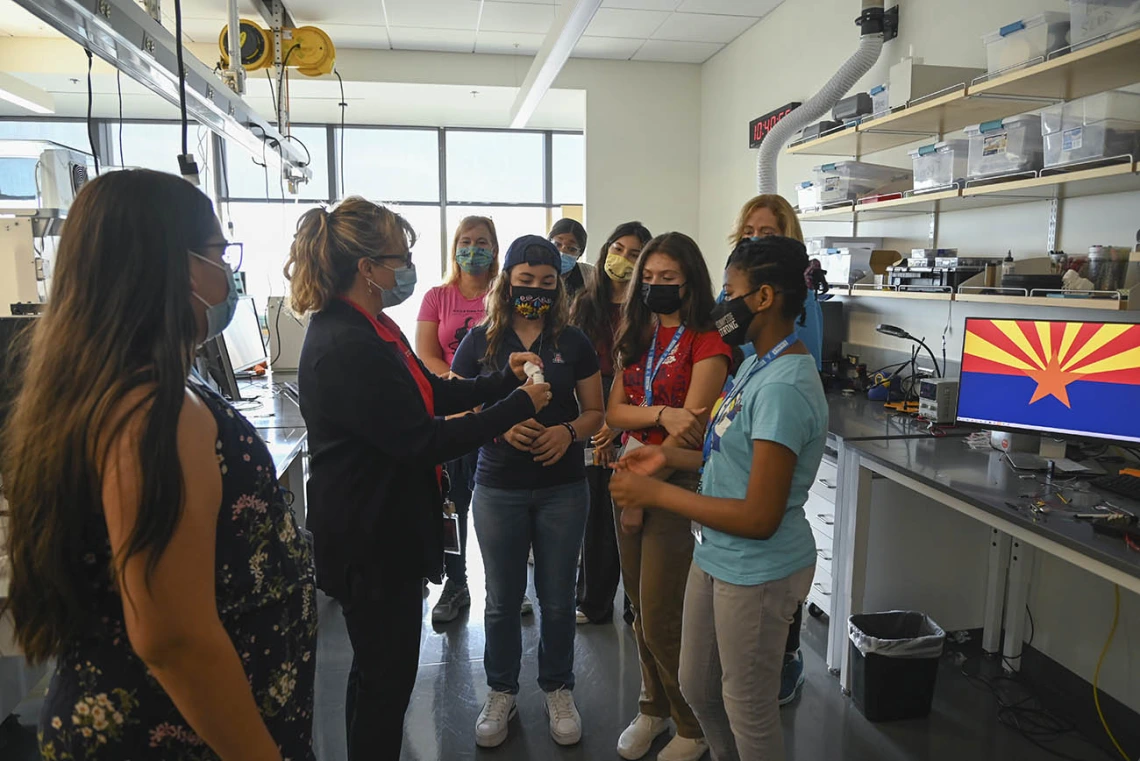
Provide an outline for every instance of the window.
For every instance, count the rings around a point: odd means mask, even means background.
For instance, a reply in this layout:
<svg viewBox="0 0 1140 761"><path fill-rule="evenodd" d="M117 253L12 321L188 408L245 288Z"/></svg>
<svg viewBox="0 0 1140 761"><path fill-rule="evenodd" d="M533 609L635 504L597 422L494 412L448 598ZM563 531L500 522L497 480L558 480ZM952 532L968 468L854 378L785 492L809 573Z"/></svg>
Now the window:
<svg viewBox="0 0 1140 761"><path fill-rule="evenodd" d="M276 166L271 161L268 168L259 165L264 161L264 156L250 154L245 148L227 140L226 157L228 180L228 197L236 199L280 199L282 195L282 181ZM324 200L329 199L329 160L326 128L322 126L311 127L293 126L292 134L303 153L307 148L312 179L299 185L298 195L294 196L285 191L285 199ZM273 149L266 147L267 152Z"/></svg>
<svg viewBox="0 0 1140 761"><path fill-rule="evenodd" d="M552 200L555 204L566 205L580 205L585 203L585 136L580 134L553 134L552 139Z"/></svg>
<svg viewBox="0 0 1140 761"><path fill-rule="evenodd" d="M265 310L269 295L280 295L287 292L283 270L299 219L305 212L318 206L311 203L234 202L230 204L227 217L233 229L225 232L227 239L244 244L242 270L245 274L247 291L253 296L259 310Z"/></svg>
<svg viewBox="0 0 1140 761"><path fill-rule="evenodd" d="M446 137L447 178L447 202L504 203L528 203L541 204L545 202L545 186L544 135L540 133L447 130Z"/></svg>
<svg viewBox="0 0 1140 761"><path fill-rule="evenodd" d="M515 239L524 235L537 235L545 237L549 231L548 210L543 207L493 207L449 206L447 210L447 227L448 235L446 243L449 248L459 223L467 215L477 215L490 217L495 224L500 249L499 253L501 261L510 245ZM446 254L450 257L450 248Z"/></svg>
<svg viewBox="0 0 1140 761"><path fill-rule="evenodd" d="M377 201L410 202L436 202L440 201L439 184L439 160L438 131L433 129L383 129L346 127L344 138L344 195L359 195Z"/></svg>
<svg viewBox="0 0 1140 761"><path fill-rule="evenodd" d="M0 139L39 140L49 140L86 153L91 153L85 121L47 120L0 120Z"/></svg>
<svg viewBox="0 0 1140 761"><path fill-rule="evenodd" d="M424 296L429 289L440 284L447 270L443 265L440 253L442 249L440 223L440 210L438 206L426 206L386 204L388 208L404 217L411 225L417 236L417 241L412 251L414 264L417 271L417 284L413 295L402 304L385 311L400 327L414 348L416 324L420 306Z"/></svg>

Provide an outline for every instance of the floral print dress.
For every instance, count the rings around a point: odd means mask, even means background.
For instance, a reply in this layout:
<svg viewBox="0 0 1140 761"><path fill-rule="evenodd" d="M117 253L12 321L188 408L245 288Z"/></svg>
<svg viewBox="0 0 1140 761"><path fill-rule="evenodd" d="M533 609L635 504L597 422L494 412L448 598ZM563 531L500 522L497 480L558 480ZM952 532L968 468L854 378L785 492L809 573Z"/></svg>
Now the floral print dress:
<svg viewBox="0 0 1140 761"><path fill-rule="evenodd" d="M242 661L260 712L285 761L311 761L314 757L311 746L317 618L313 561L309 543L301 534L277 480L271 456L253 427L220 397L197 384L192 389L204 400L218 423L217 456L223 482L223 500L217 523L216 556L216 594L219 616ZM88 524L88 550L83 560L91 571L90 592L96 625L59 658L40 720L41 757L51 761L96 760L103 761L212 761L219 758L192 729L141 660L134 653L126 633L122 600L110 576L111 551L104 520L99 514Z"/></svg>

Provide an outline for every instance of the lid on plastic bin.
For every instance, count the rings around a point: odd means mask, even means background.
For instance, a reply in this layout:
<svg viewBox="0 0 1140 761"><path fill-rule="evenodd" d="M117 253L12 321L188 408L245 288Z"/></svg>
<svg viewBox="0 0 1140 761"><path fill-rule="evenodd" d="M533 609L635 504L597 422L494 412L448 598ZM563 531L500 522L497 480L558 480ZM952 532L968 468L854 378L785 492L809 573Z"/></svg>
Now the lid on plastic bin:
<svg viewBox="0 0 1140 761"><path fill-rule="evenodd" d="M963 130L968 134L984 134L995 131L1008 128L1023 123L1040 123L1040 117L1033 114L1025 114L998 120L994 120L975 125L968 126Z"/></svg>
<svg viewBox="0 0 1140 761"><path fill-rule="evenodd" d="M925 156L935 153L939 147L938 143L925 145L913 150L909 151L909 155L913 158Z"/></svg>
<svg viewBox="0 0 1140 761"><path fill-rule="evenodd" d="M987 45L1025 30L1034 28L1043 24L1052 24L1070 22L1070 14L1063 12L1044 12L1037 15L1011 22L1003 26L996 31L985 34L981 36Z"/></svg>
<svg viewBox="0 0 1140 761"><path fill-rule="evenodd" d="M887 85L877 85L869 91L872 96L876 95L883 92L887 90Z"/></svg>
<svg viewBox="0 0 1140 761"><path fill-rule="evenodd" d="M805 181L800 183L799 187L803 188L807 188L813 186L815 182L811 181Z"/></svg>

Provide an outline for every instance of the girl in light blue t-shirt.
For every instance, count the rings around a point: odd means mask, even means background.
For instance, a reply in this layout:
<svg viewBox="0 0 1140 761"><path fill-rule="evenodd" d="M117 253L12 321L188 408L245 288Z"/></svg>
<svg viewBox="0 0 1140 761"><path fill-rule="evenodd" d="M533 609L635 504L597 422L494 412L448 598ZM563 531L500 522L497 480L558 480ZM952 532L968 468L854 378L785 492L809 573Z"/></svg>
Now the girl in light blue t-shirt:
<svg viewBox="0 0 1140 761"><path fill-rule="evenodd" d="M814 359L795 333L795 322L803 312L808 291L805 273L809 265L803 243L790 238L774 236L741 241L730 256L726 273L726 300L714 310L717 328L728 344L753 346L757 355L745 361L709 422L702 453L670 447L643 447L630 452L617 464L610 488L615 502L622 508L664 509L692 520L697 543L686 590L680 673L682 691L700 721L714 758L782 761L784 752L777 702L786 637L798 602L806 596L814 576L815 543L803 509L826 442L827 406ZM652 477L673 470L703 471L699 496Z"/></svg>

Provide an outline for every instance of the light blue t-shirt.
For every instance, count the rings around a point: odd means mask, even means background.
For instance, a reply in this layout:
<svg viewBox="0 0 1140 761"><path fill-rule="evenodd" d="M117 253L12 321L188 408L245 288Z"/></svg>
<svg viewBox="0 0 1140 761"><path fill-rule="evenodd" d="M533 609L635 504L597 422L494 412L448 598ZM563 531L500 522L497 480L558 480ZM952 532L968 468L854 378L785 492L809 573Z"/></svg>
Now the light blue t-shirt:
<svg viewBox="0 0 1140 761"><path fill-rule="evenodd" d="M703 542L695 547L694 560L700 568L713 577L736 585L756 585L786 577L815 563L816 545L803 508L822 458L827 436L828 407L813 356L809 354L783 354L753 376L728 412L727 425L704 467L702 493L713 497L745 499L756 440L772 441L788 448L797 455L785 516L775 534L767 540L747 539L706 528L702 530ZM745 378L757 360L752 356L742 364L737 377Z"/></svg>

